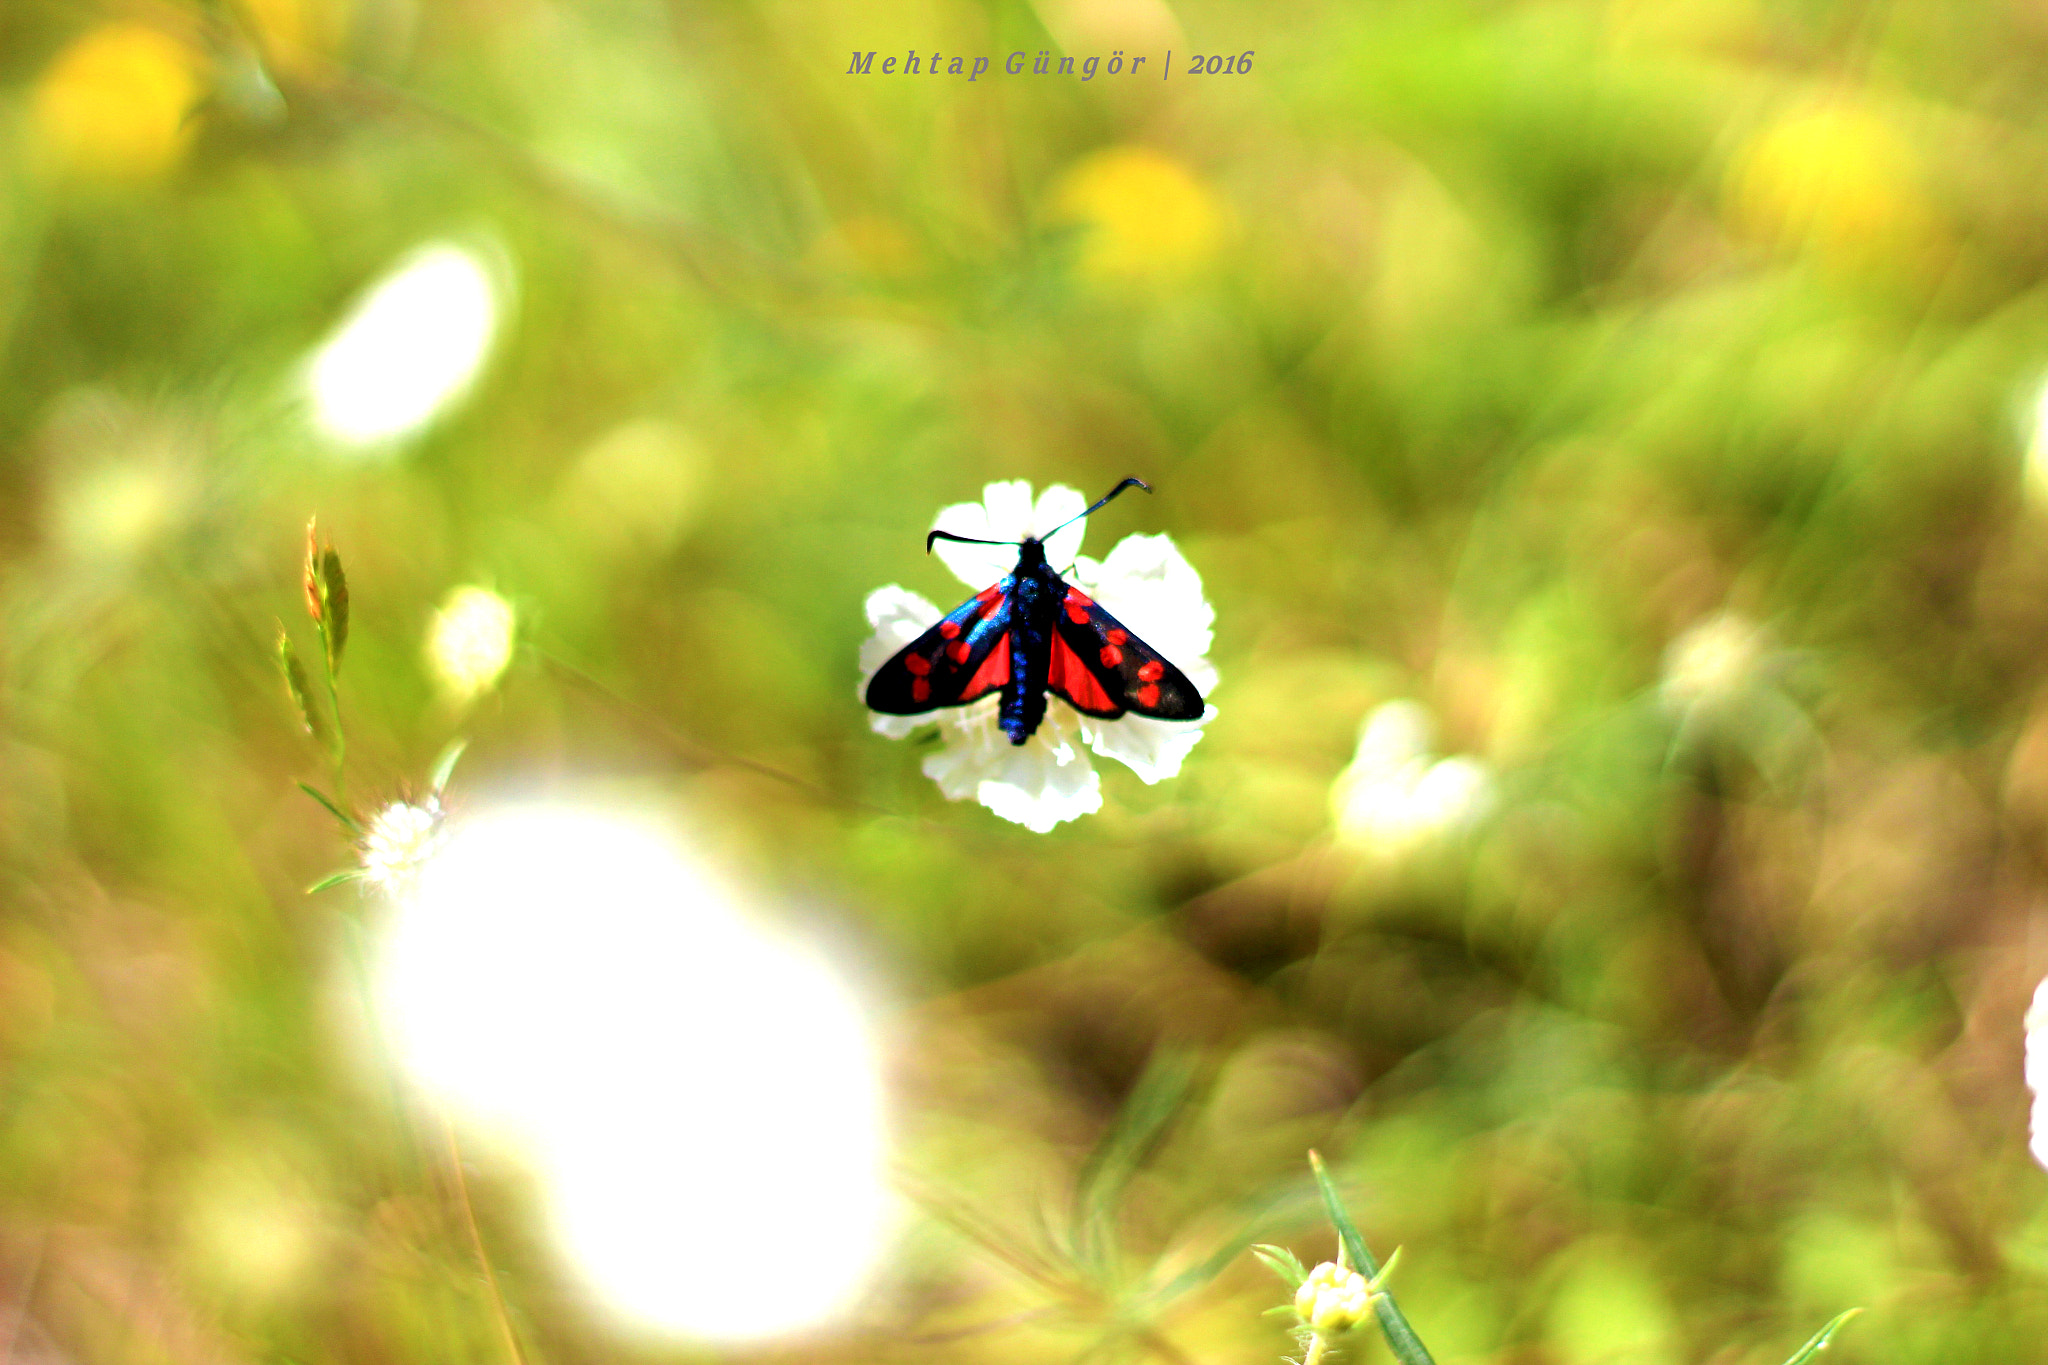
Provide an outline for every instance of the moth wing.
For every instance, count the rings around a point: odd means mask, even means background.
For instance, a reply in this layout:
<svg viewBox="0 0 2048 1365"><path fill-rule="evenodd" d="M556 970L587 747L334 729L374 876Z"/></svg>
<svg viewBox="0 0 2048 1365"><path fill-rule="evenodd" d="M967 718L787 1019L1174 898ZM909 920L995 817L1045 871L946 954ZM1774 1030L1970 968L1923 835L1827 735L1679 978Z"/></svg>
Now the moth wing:
<svg viewBox="0 0 2048 1365"><path fill-rule="evenodd" d="M1192 720L1204 715L1205 701L1186 675L1075 587L1069 586L1057 616L1047 686L1076 708L1091 716L1113 719L1128 712L1157 719Z"/></svg>
<svg viewBox="0 0 2048 1365"><path fill-rule="evenodd" d="M869 708L883 714L914 715L975 700L1007 683L1010 673L1010 578L1006 579L968 600L881 665L868 683L864 699Z"/></svg>

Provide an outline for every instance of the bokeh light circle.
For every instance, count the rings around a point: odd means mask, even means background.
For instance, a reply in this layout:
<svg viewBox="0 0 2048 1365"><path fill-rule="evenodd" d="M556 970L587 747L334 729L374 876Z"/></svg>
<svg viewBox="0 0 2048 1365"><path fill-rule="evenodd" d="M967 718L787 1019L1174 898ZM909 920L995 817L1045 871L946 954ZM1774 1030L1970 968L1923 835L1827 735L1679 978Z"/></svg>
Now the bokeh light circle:
<svg viewBox="0 0 2048 1365"><path fill-rule="evenodd" d="M460 823L389 919L377 962L377 999L388 1038L404 1071L468 1130L523 1158L539 1179L555 1244L596 1301L623 1321L674 1335L728 1341L766 1338L818 1325L849 1306L866 1282L886 1236L890 1204L881 1179L885 1134L878 1060L867 1010L826 959L751 922L730 893L659 829L612 813L539 806L502 809Z"/></svg>

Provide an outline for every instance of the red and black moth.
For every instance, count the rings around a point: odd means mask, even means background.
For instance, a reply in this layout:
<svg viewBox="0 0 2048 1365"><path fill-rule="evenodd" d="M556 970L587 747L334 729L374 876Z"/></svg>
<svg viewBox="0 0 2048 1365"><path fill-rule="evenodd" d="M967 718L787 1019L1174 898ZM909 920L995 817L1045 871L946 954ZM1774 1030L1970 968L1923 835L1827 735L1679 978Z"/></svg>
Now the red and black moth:
<svg viewBox="0 0 2048 1365"><path fill-rule="evenodd" d="M927 554L935 540L1019 546L1018 563L1009 575L978 593L884 663L868 683L864 700L873 711L908 716L968 703L1000 690L999 723L1013 745L1023 745L1043 721L1048 690L1087 716L1110 720L1131 714L1166 720L1197 720L1206 708L1199 691L1181 671L1049 567L1043 539L1098 510L1130 486L1152 491L1140 479L1126 478L1095 504L1044 537L1028 537L1019 542L978 540L935 530L927 536Z"/></svg>

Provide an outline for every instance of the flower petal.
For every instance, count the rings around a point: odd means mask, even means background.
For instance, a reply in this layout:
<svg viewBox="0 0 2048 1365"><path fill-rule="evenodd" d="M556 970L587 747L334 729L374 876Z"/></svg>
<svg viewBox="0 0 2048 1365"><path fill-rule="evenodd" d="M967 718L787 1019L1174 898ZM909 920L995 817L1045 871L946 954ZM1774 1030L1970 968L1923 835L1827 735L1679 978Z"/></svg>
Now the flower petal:
<svg viewBox="0 0 2048 1365"><path fill-rule="evenodd" d="M865 603L866 616L876 633L861 644L859 654L861 677L856 695L865 703L867 685L882 664L939 620L943 613L922 596L892 583L871 593ZM903 738L938 719L933 715L896 716L870 712L869 720L872 730L889 738Z"/></svg>
<svg viewBox="0 0 2048 1365"><path fill-rule="evenodd" d="M978 800L994 814L1042 834L1049 832L1057 825L1101 810L1100 777L1077 749L1070 760L1039 769L1022 782L1013 777L998 781L983 781L977 792Z"/></svg>
<svg viewBox="0 0 2048 1365"><path fill-rule="evenodd" d="M1430 712L1422 703L1409 699L1397 699L1382 704L1369 713L1361 725L1352 766L1362 772L1393 772L1424 758L1430 753L1435 737L1435 724Z"/></svg>
<svg viewBox="0 0 2048 1365"><path fill-rule="evenodd" d="M1079 552L1086 528L1086 521L1078 521L1048 539L1046 534L1082 513L1088 505L1084 495L1075 489L1064 485L1051 485L1039 496L1032 513L1029 534L1044 540L1048 562L1058 572L1073 563Z"/></svg>
<svg viewBox="0 0 2048 1365"><path fill-rule="evenodd" d="M1212 705L1198 721L1163 721L1132 714L1110 721L1090 720L1083 723L1083 734L1096 753L1128 765L1147 785L1178 774L1189 752L1202 739L1203 728L1217 713Z"/></svg>
<svg viewBox="0 0 2048 1365"><path fill-rule="evenodd" d="M935 520L933 529L978 539L1015 541L1027 534L1031 515L1031 493L1028 481L1011 481L986 484L982 502L954 504L943 509ZM933 552L967 585L978 590L998 581L1016 565L1016 551L1010 546L961 544L942 540L934 543Z"/></svg>
<svg viewBox="0 0 2048 1365"><path fill-rule="evenodd" d="M926 756L921 770L939 785L943 794L952 801L973 797L980 782L994 771L1000 757L995 746L1009 743L996 724L999 698L993 695L971 705L947 710L939 715L943 748Z"/></svg>
<svg viewBox="0 0 2048 1365"><path fill-rule="evenodd" d="M993 699L947 713L942 723L946 744L940 751L926 756L922 768L951 800L973 797L996 814L1040 833L1101 808L1100 779L1076 742L1076 717L1061 704L1052 705L1038 731L1022 746L1013 746L996 724L998 701Z"/></svg>
<svg viewBox="0 0 2048 1365"><path fill-rule="evenodd" d="M1032 518L1033 502L1030 482L1022 480L996 482L984 486L983 503L990 535L997 539L1018 540L1033 533Z"/></svg>
<svg viewBox="0 0 2048 1365"><path fill-rule="evenodd" d="M2042 1095L2048 1095L2048 979L2044 979L2037 988L2023 1022L2025 1030L2025 1080L2029 1088Z"/></svg>

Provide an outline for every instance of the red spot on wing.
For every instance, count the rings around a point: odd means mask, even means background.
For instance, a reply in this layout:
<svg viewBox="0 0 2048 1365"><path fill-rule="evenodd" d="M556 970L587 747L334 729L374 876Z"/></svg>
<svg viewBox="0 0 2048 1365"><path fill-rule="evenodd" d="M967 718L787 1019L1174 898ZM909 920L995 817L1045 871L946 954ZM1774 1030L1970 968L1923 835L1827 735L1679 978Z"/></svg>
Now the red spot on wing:
<svg viewBox="0 0 2048 1365"><path fill-rule="evenodd" d="M955 639L961 635L963 627L957 622L949 618L940 623L939 630L941 636L949 640Z"/></svg>
<svg viewBox="0 0 2048 1365"><path fill-rule="evenodd" d="M1119 646L1125 643L1129 637L1127 632L1121 628L1112 628L1107 632L1105 637L1108 643L1113 646Z"/></svg>
<svg viewBox="0 0 2048 1365"><path fill-rule="evenodd" d="M1122 662L1123 652L1114 642L1102 647L1099 653L1101 661L1105 667L1117 667ZM1124 635L1123 631L1113 631L1112 636Z"/></svg>
<svg viewBox="0 0 2048 1365"><path fill-rule="evenodd" d="M911 694L913 701L921 703L929 699L931 692L931 684L925 677L915 677L911 685Z"/></svg>
<svg viewBox="0 0 2048 1365"><path fill-rule="evenodd" d="M946 652L955 664L965 663L971 651L970 643L964 639L956 639L946 646Z"/></svg>
<svg viewBox="0 0 2048 1365"><path fill-rule="evenodd" d="M1051 636L1051 654L1046 684L1085 711L1110 712L1122 709L1109 696L1081 659L1058 633Z"/></svg>
<svg viewBox="0 0 2048 1365"><path fill-rule="evenodd" d="M921 678L929 674L932 665L930 660L920 655L905 655L904 662L905 667L913 676Z"/></svg>
<svg viewBox="0 0 2048 1365"><path fill-rule="evenodd" d="M1009 635L1005 633L999 640L996 647L968 681L961 697L961 702L970 701L1003 686L1009 681L1011 672L1011 648Z"/></svg>
<svg viewBox="0 0 2048 1365"><path fill-rule="evenodd" d="M1138 678L1144 682L1155 682L1163 677L1164 667L1162 663L1157 660L1148 660L1140 666L1137 672Z"/></svg>
<svg viewBox="0 0 2048 1365"><path fill-rule="evenodd" d="M1087 620L1089 609L1094 605L1091 599L1070 585L1064 601L1064 608L1070 620L1078 624L1083 623Z"/></svg>
<svg viewBox="0 0 2048 1365"><path fill-rule="evenodd" d="M1155 683L1148 683L1137 690L1135 697L1140 706L1149 709L1156 708L1159 700L1159 686Z"/></svg>
<svg viewBox="0 0 2048 1365"><path fill-rule="evenodd" d="M999 585L991 585L975 595L975 600L981 602L985 608L992 605L1001 599L1003 594Z"/></svg>

